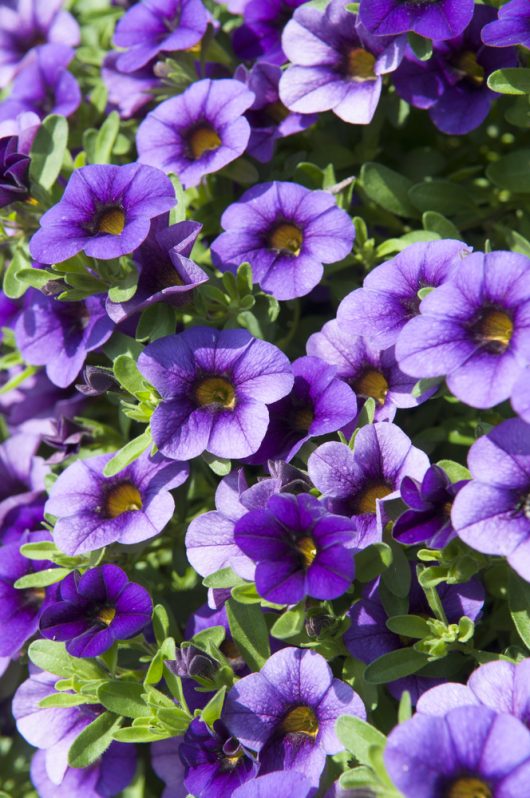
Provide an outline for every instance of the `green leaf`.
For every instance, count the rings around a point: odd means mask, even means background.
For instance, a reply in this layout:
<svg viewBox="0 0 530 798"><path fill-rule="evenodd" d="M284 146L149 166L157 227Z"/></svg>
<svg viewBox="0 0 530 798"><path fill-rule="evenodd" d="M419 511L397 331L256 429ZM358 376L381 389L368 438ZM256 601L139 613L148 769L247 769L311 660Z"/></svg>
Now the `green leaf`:
<svg viewBox="0 0 530 798"><path fill-rule="evenodd" d="M31 643L28 653L30 659L36 666L57 676L66 677L70 676L73 672L73 658L66 651L64 644L48 640L38 640Z"/></svg>
<svg viewBox="0 0 530 798"><path fill-rule="evenodd" d="M287 639L297 635L304 629L305 616L304 607L300 605L283 613L274 623L271 629L271 635L278 639Z"/></svg>
<svg viewBox="0 0 530 798"><path fill-rule="evenodd" d="M89 703L93 703L93 699L82 694L60 693L56 693L46 697L39 702L39 707L43 708L66 707L71 707L83 705Z"/></svg>
<svg viewBox="0 0 530 798"><path fill-rule="evenodd" d="M191 642L197 647L208 653L212 647L217 648L221 645L224 640L227 632L223 626L214 626L203 630L194 635Z"/></svg>
<svg viewBox="0 0 530 798"><path fill-rule="evenodd" d="M397 615L387 619L386 624L387 628L396 635L405 637L421 639L431 634L430 628L426 620L420 616L412 615Z"/></svg>
<svg viewBox="0 0 530 798"><path fill-rule="evenodd" d="M422 223L425 230L428 230L438 234L443 239L447 239L462 240L460 232L456 226L452 222L439 212L430 210L425 212L422 217Z"/></svg>
<svg viewBox="0 0 530 798"><path fill-rule="evenodd" d="M23 268L17 272L17 278L31 287L33 287L39 290L48 284L55 276L45 269L27 268Z"/></svg>
<svg viewBox="0 0 530 798"><path fill-rule="evenodd" d="M138 726L132 727L118 728L113 734L113 739L120 742L129 743L148 743L166 739L175 735L166 731L151 729L147 727L142 727ZM186 731L186 726L183 727L182 732Z"/></svg>
<svg viewBox="0 0 530 798"><path fill-rule="evenodd" d="M385 569L389 567L392 561L392 550L388 544L382 543L376 543L360 551L355 555L356 575L356 579L362 583L366 583L371 581L381 574Z"/></svg>
<svg viewBox="0 0 530 798"><path fill-rule="evenodd" d="M99 689L97 694L100 702L106 709L118 715L133 718L141 717L147 714L148 708L142 696L144 690L143 686L136 682L128 681L114 681L102 685Z"/></svg>
<svg viewBox="0 0 530 798"><path fill-rule="evenodd" d="M262 610L259 605L241 604L230 598L226 605L229 623L232 636L246 662L252 670L259 670L270 656L269 634Z"/></svg>
<svg viewBox="0 0 530 798"><path fill-rule="evenodd" d="M418 59L422 61L427 61L432 57L433 49L432 40L424 37L412 31L408 32L408 42L411 48Z"/></svg>
<svg viewBox="0 0 530 798"><path fill-rule="evenodd" d="M411 574L409 562L402 549L399 544L392 542L390 544L393 556L392 561L386 570L382 573L382 580L387 589L393 594L401 598L407 597L409 592L411 580Z"/></svg>
<svg viewBox="0 0 530 798"><path fill-rule="evenodd" d="M241 584L233 587L231 593L234 599L238 602L244 604L252 604L261 603L262 600L257 591L254 583L249 582L245 582Z"/></svg>
<svg viewBox="0 0 530 798"><path fill-rule="evenodd" d="M115 359L113 366L113 371L114 375L120 384L130 393L135 396L146 390L146 384L142 376L137 367L136 362L132 356L128 354L122 354Z"/></svg>
<svg viewBox="0 0 530 798"><path fill-rule="evenodd" d="M510 613L513 621L518 633L526 648L530 650L530 584L519 577L514 571L510 570L508 581L508 596Z"/></svg>
<svg viewBox="0 0 530 798"><path fill-rule="evenodd" d="M371 766L370 749L374 747L384 748L386 744L386 737L374 727L368 723L355 716L343 715L337 719L336 726L336 733L340 741L349 752L362 764Z"/></svg>
<svg viewBox="0 0 530 798"><path fill-rule="evenodd" d="M367 666L365 673L365 677L366 681L374 684L382 684L414 674L419 670L427 663L428 659L427 655L417 651L413 648L401 648L383 655Z"/></svg>
<svg viewBox="0 0 530 798"><path fill-rule="evenodd" d="M359 180L369 198L387 210L401 216L414 218L418 216L418 212L409 199L409 191L413 184L411 180L389 168L378 163L368 162L362 167Z"/></svg>
<svg viewBox="0 0 530 798"><path fill-rule="evenodd" d="M497 70L490 74L487 80L488 87L492 90L502 94L515 95L526 95L530 94L530 69L526 68L506 68Z"/></svg>
<svg viewBox="0 0 530 798"><path fill-rule="evenodd" d="M19 589L37 588L46 587L60 581L70 573L70 569L66 568L50 568L28 574L19 578L14 584L14 588Z"/></svg>
<svg viewBox="0 0 530 798"><path fill-rule="evenodd" d="M422 212L433 211L444 215L453 216L458 213L475 209L475 204L463 185L440 179L435 179L413 185L409 190L408 195L412 203Z"/></svg>
<svg viewBox="0 0 530 798"><path fill-rule="evenodd" d="M176 328L176 309L170 305L161 303L156 303L142 312L136 331L136 337L138 341L148 340L153 341L163 337L174 333Z"/></svg>
<svg viewBox="0 0 530 798"><path fill-rule="evenodd" d="M57 115L50 115L44 119L37 132L30 154L31 160L29 172L30 179L45 189L50 190L57 180L64 160L68 139L68 123L65 117Z"/></svg>
<svg viewBox="0 0 530 798"><path fill-rule="evenodd" d="M510 153L500 158L489 165L486 171L487 177L498 187L517 193L525 194L530 193L530 149L522 149Z"/></svg>
<svg viewBox="0 0 530 798"><path fill-rule="evenodd" d="M158 604L154 607L152 621L156 640L159 647L170 634L170 623L167 611L163 605Z"/></svg>
<svg viewBox="0 0 530 798"><path fill-rule="evenodd" d="M105 120L96 135L93 147L93 163L100 164L107 164L111 162L111 154L119 132L120 124L120 117L118 111L112 111Z"/></svg>
<svg viewBox="0 0 530 798"><path fill-rule="evenodd" d="M112 742L114 733L117 731L121 723L121 718L109 712L105 712L96 718L90 725L86 727L74 741L68 752L68 763L70 767L79 768L86 768L95 762L106 750Z"/></svg>
<svg viewBox="0 0 530 798"><path fill-rule="evenodd" d="M3 283L3 290L7 297L14 299L20 298L24 294L28 287L28 283L21 280L18 276L21 271L31 267L31 262L26 252L21 248L17 248L14 253L10 263L5 272Z"/></svg>
<svg viewBox="0 0 530 798"><path fill-rule="evenodd" d="M450 460L441 460L436 463L436 465L443 469L453 483L471 479L471 473L465 466L457 462Z"/></svg>
<svg viewBox="0 0 530 798"><path fill-rule="evenodd" d="M108 296L110 301L116 303L128 302L135 294L137 289L139 274L138 270L133 266L126 271L126 272L120 280L108 290Z"/></svg>
<svg viewBox="0 0 530 798"><path fill-rule="evenodd" d="M152 443L151 435L148 428L146 431L136 438L130 441L118 451L106 465L103 472L106 477L110 477L114 476L120 472L141 455Z"/></svg>
<svg viewBox="0 0 530 798"><path fill-rule="evenodd" d="M39 542L23 544L20 548L20 552L28 559L35 560L49 560L60 552L52 541L42 541Z"/></svg>
<svg viewBox="0 0 530 798"><path fill-rule="evenodd" d="M215 694L206 705L201 712L201 718L211 729L214 723L220 718L227 689L227 687L223 685Z"/></svg>
<svg viewBox="0 0 530 798"><path fill-rule="evenodd" d="M259 182L259 172L252 162L244 158L238 158L237 160L224 167L220 174L224 177L237 183L244 185L250 185Z"/></svg>
<svg viewBox="0 0 530 798"><path fill-rule="evenodd" d="M238 584L242 584L244 581L229 567L220 570L208 576L203 579L203 585L208 588L230 588Z"/></svg>
<svg viewBox="0 0 530 798"><path fill-rule="evenodd" d="M205 461L213 472L218 476L224 477L230 473L232 466L230 460L223 458L218 458L205 451L202 456Z"/></svg>

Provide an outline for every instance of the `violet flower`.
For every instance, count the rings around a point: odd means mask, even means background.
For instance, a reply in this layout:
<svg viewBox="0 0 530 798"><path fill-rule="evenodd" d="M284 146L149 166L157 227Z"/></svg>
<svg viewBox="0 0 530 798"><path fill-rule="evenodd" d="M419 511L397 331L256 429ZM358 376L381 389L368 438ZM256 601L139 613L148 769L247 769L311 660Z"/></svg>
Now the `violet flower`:
<svg viewBox="0 0 530 798"><path fill-rule="evenodd" d="M488 23L482 29L481 35L483 43L490 47L507 47L521 45L530 49L530 8L527 0L510 0L501 7L498 12L498 19Z"/></svg>
<svg viewBox="0 0 530 798"><path fill-rule="evenodd" d="M0 138L0 208L13 202L27 199L29 195L29 170L30 158L19 151L17 137Z"/></svg>
<svg viewBox="0 0 530 798"><path fill-rule="evenodd" d="M367 29L375 35L393 35L411 32L436 41L453 38L462 33L472 19L474 7L474 0L409 0L361 0L359 10L360 19Z"/></svg>

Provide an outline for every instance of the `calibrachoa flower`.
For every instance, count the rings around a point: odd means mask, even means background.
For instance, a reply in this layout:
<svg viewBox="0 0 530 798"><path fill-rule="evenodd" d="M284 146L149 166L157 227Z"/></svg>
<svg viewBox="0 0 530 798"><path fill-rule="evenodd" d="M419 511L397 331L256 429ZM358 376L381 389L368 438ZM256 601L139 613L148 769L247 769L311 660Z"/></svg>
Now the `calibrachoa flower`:
<svg viewBox="0 0 530 798"><path fill-rule="evenodd" d="M485 408L491 407L509 398L513 388L525 365L530 362L530 339L528 332L530 325L530 259L520 254L508 252L495 252L487 254L475 253L467 256L464 267L453 272L445 284L429 294L421 303L421 315L409 321L400 334L396 347L396 355L401 368L408 374L424 378L446 376L447 384L453 394L472 407Z"/></svg>
<svg viewBox="0 0 530 798"><path fill-rule="evenodd" d="M384 761L390 777L406 798L437 798L443 794L453 798L476 796L482 798L520 798L525 793L530 777L530 733L520 721L508 715L499 715L484 706L465 706L450 710L443 718L418 714L411 719L395 727L390 734L384 755Z"/></svg>
<svg viewBox="0 0 530 798"><path fill-rule="evenodd" d="M17 138L12 136L0 139L0 207L3 207L15 201L25 200L28 196L29 186L28 174L30 159L27 155L20 152Z"/></svg>
<svg viewBox="0 0 530 798"><path fill-rule="evenodd" d="M376 35L394 35L411 31L433 40L440 40L452 38L458 35L467 27L473 16L474 0L376 0L361 0L359 10L361 21L369 31Z"/></svg>
<svg viewBox="0 0 530 798"><path fill-rule="evenodd" d="M55 422L58 417L63 416L71 418L79 413L84 398L75 390L63 390L52 384L43 370L39 371L25 379L19 386L0 396L0 409L5 418L11 432L19 432L31 435L44 435L53 433ZM0 375L0 384L22 373L22 367L18 366Z"/></svg>
<svg viewBox="0 0 530 798"><path fill-rule="evenodd" d="M282 32L295 10L308 0L252 0L252 2L247 2L242 10L244 23L234 31L233 44L236 54L243 60L250 60L261 59L270 64L282 64L287 60L282 48Z"/></svg>
<svg viewBox="0 0 530 798"><path fill-rule="evenodd" d="M233 458L246 457L256 452L266 433L269 417L267 405L277 401L289 392L294 380L288 359L278 348L269 343L254 338L244 330L218 330L195 326L178 335L165 337L148 345L137 360L140 372L158 391L162 398L151 419L151 427L154 440L160 451L168 457L188 460L206 451L218 457Z"/></svg>
<svg viewBox="0 0 530 798"><path fill-rule="evenodd" d="M378 104L382 87L382 74L393 71L397 66L403 54L403 46L398 41L374 37L358 24L357 16L346 10L343 0L331 0L324 11L311 6L299 8L285 29L282 39L283 47L292 64L284 73L280 82L280 97L285 106L293 111L301 113L313 113L331 110L344 121L353 124L368 124L372 119Z"/></svg>
<svg viewBox="0 0 530 798"><path fill-rule="evenodd" d="M88 256L103 259L117 258L135 250L148 236L152 218L171 209L176 203L173 186L168 178L159 170L136 163L121 166L109 165L90 165L74 170L60 202L41 216L41 229L31 238L30 251L35 260L45 264L51 264L68 259L82 251Z"/></svg>
<svg viewBox="0 0 530 798"><path fill-rule="evenodd" d="M205 79L194 83L178 96L161 103L147 116L138 129L136 140L140 162L158 167L167 173L175 171L185 188L198 185L203 176L219 170L243 154L250 136L250 125L243 115L252 105L255 96L239 81L231 79L212 80Z"/></svg>
<svg viewBox="0 0 530 798"><path fill-rule="evenodd" d="M468 465L473 478L458 494L454 502L451 519L458 536L471 547L486 554L505 556L512 568L526 580L530 582L530 426L518 419L507 419L473 444L468 455Z"/></svg>
<svg viewBox="0 0 530 798"><path fill-rule="evenodd" d="M134 746L121 743L113 742L96 763L85 768L67 768L60 784L56 784L50 777L47 768L47 752L40 750L35 753L31 761L30 774L32 782L38 792L39 798L72 798L77 795L86 798L112 798L120 795L133 779L136 768L136 758Z"/></svg>
<svg viewBox="0 0 530 798"><path fill-rule="evenodd" d="M234 792L232 798L269 798L274 795L274 798L291 798L295 795L299 798L311 798L315 793L315 789L302 773L294 771L279 771L264 775L245 783Z"/></svg>
<svg viewBox="0 0 530 798"><path fill-rule="evenodd" d="M272 654L259 673L253 673L237 682L228 693L223 710L223 720L231 733L245 746L260 753L260 774L282 769L302 772L313 785L317 785L328 755L334 755L344 750L335 733L336 719L343 714L365 718L365 711L362 701L349 685L334 677L325 659L317 652L289 647Z"/></svg>
<svg viewBox="0 0 530 798"><path fill-rule="evenodd" d="M41 613L39 626L42 637L67 643L65 648L73 657L95 657L107 651L116 641L130 638L141 632L150 621L153 605L147 589L130 581L122 569L112 564L105 564L99 567L90 569L81 575L77 572L71 573L60 582L55 599Z"/></svg>
<svg viewBox="0 0 530 798"><path fill-rule="evenodd" d="M385 421L361 427L356 437L353 452L346 444L333 442L322 444L310 457L308 463L309 475L314 484L323 494L331 512L354 516L359 535L358 547L363 548L370 544L381 540L384 525L388 519L384 507L384 501L399 497L399 488L405 475L421 480L429 465L428 457L424 452L413 446L407 435L395 425Z"/></svg>
<svg viewBox="0 0 530 798"><path fill-rule="evenodd" d="M42 458L35 456L41 440L35 435L20 433L11 436L0 444L0 541L4 543L17 542L26 530L35 530L43 519L44 491L44 479L48 471Z"/></svg>
<svg viewBox="0 0 530 798"><path fill-rule="evenodd" d="M147 66L135 72L120 72L117 63L121 56L116 52L111 52L106 55L101 68L101 77L108 91L108 101L111 106L116 106L122 119L128 119L135 116L143 107L154 99L153 89L161 85L160 79L155 76L151 67Z"/></svg>
<svg viewBox="0 0 530 798"><path fill-rule="evenodd" d="M296 604L307 596L319 599L333 599L343 594L352 583L354 575L353 548L356 542L356 528L353 522L341 516L330 515L316 498L307 494L296 496L284 494L271 497L266 508L249 512L236 522L234 535L235 541L245 554L257 563L255 575L256 588L261 596L274 603L281 604Z"/></svg>
<svg viewBox="0 0 530 798"><path fill-rule="evenodd" d="M171 462L160 456L150 457L146 451L140 457L114 477L105 477L102 471L114 454L105 454L74 462L61 474L52 487L46 506L46 512L58 517L53 532L54 541L66 554L73 555L96 550L115 542L130 544L140 542L159 534L173 516L174 500L169 491L179 486L188 478L188 468L185 463Z"/></svg>
<svg viewBox="0 0 530 798"><path fill-rule="evenodd" d="M504 47L520 45L530 49L530 8L527 0L512 0L501 7L498 12L498 19L490 22L482 28L481 36L484 43L491 47Z"/></svg>
<svg viewBox="0 0 530 798"><path fill-rule="evenodd" d="M26 295L24 311L19 315L15 327L16 341L22 355L27 362L33 365L45 366L47 376L54 385L64 388L73 383L84 365L88 353L101 347L111 336L115 326L105 311L104 297L97 295L78 302L62 302L32 289Z"/></svg>
<svg viewBox="0 0 530 798"><path fill-rule="evenodd" d="M255 186L243 194L239 201L226 209L220 221L225 231L213 243L211 248L214 265L223 271L235 271L242 262L248 261L252 267L254 279L263 290L282 300L303 296L310 292L322 279L324 263L340 261L350 253L353 244L355 233L351 220L345 212L337 207L334 197L325 191L313 191L294 183L276 181Z"/></svg>

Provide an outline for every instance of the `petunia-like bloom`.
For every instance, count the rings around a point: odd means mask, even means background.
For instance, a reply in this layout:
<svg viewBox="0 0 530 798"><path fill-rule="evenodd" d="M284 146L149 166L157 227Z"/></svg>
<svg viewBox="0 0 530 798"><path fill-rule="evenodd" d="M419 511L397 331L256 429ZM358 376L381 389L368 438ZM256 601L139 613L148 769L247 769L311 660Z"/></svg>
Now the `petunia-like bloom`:
<svg viewBox="0 0 530 798"><path fill-rule="evenodd" d="M202 38L206 30L208 22L208 15L201 0L144 0L132 7L118 22L114 36L114 43L117 47L126 48L126 52L119 54L116 63L119 71L127 73L140 69L154 59L172 52L187 50L195 46Z"/></svg>
<svg viewBox="0 0 530 798"><path fill-rule="evenodd" d="M401 371L396 361L393 347L380 351L369 338L350 334L348 325L334 319L325 323L320 331L310 336L306 346L309 355L317 357L337 368L337 376L351 386L358 399L374 398L375 402L375 421L392 421L398 408L408 408L416 406L429 397L436 390L435 386L416 398L413 393L416 380Z"/></svg>
<svg viewBox="0 0 530 798"><path fill-rule="evenodd" d="M375 37L358 24L357 16L346 10L344 0L331 0L324 10L311 6L303 6L297 10L285 29L282 39L282 45L292 65L288 66L280 81L280 97L284 105L292 111L300 113L315 113L331 110L344 121L353 124L368 124L372 119L378 104L382 88L382 75L395 70L404 53L404 44L398 40Z"/></svg>
<svg viewBox="0 0 530 798"><path fill-rule="evenodd" d="M230 458L247 457L256 451L264 438L269 420L268 405L282 398L292 387L294 379L288 358L274 345L254 338L245 330L217 330L204 327L193 327L180 334L160 339L148 345L138 358L138 367L143 376L157 389L162 398L151 419L153 439L161 452L170 458L188 460L207 451L217 457Z"/></svg>
<svg viewBox="0 0 530 798"><path fill-rule="evenodd" d="M76 657L96 657L108 650L117 641L127 639L140 633L150 621L153 605L147 590L140 585L129 581L125 572L114 564L105 564L88 570L82 576L77 572L70 573L60 582L56 597L43 611L40 617L39 628L43 637L65 643L68 653Z"/></svg>
<svg viewBox="0 0 530 798"><path fill-rule="evenodd" d="M4 207L15 201L25 200L29 195L29 178L28 174L30 159L27 155L20 152L17 137L0 138L0 208Z"/></svg>
<svg viewBox="0 0 530 798"><path fill-rule="evenodd" d="M486 554L505 556L512 568L526 580L530 582L530 426L519 419L508 419L477 440L472 446L468 455L468 465L473 478L458 494L454 502L451 519L458 536L471 547Z"/></svg>
<svg viewBox="0 0 530 798"><path fill-rule="evenodd" d="M149 234L151 219L173 208L176 203L175 193L170 180L159 170L136 163L121 166L111 165L90 165L75 170L70 178L62 198L59 203L45 213L40 219L41 227L30 240L30 250L34 259L44 264L50 264L66 260L82 251L88 256L105 260L120 257L136 250Z"/></svg>
<svg viewBox="0 0 530 798"><path fill-rule="evenodd" d="M259 449L248 461L254 464L281 459L289 462L308 440L340 429L353 420L357 412L357 404L355 395L349 386L336 377L336 370L334 366L326 364L318 357L301 357L293 362L294 385L290 394L279 401L270 406L270 423L264 439Z"/></svg>
<svg viewBox="0 0 530 798"><path fill-rule="evenodd" d="M456 38L435 42L431 59L422 61L409 51L405 59L394 74L394 82L399 95L413 106L429 110L429 116L436 127L443 132L452 135L463 135L477 128L486 118L494 101L499 95L488 88L487 81L490 74L499 69L517 66L517 53L515 48L493 48L484 45L481 38L482 29L496 17L496 10L489 6L475 5L473 19L463 33Z"/></svg>
<svg viewBox="0 0 530 798"><path fill-rule="evenodd" d="M508 399L517 380L530 360L530 259L520 254L508 252L494 252L487 254L475 253L466 257L465 268L455 270L447 282L424 298L420 307L421 315L409 321L399 336L396 347L396 356L402 371L419 378L445 376L449 388L456 397L473 407L488 408Z"/></svg>
<svg viewBox="0 0 530 798"><path fill-rule="evenodd" d="M107 298L106 307L108 315L117 323L159 302L179 306L190 301L193 289L208 280L208 275L189 258L191 252L201 228L201 224L191 221L183 221L170 226L168 214L164 214L152 220L150 233L134 255L134 261L139 270L139 277L137 289L133 297L126 302L116 303Z"/></svg>
<svg viewBox="0 0 530 798"><path fill-rule="evenodd" d="M259 753L261 775L278 770L290 770L301 772L316 786L326 762L326 755L334 755L344 750L335 733L336 719L342 715L352 715L365 719L365 710L362 701L349 685L334 677L326 660L314 651L288 647L277 652L270 657L259 673L253 673L237 682L228 693L223 710L222 719L231 733L245 746Z"/></svg>
<svg viewBox="0 0 530 798"><path fill-rule="evenodd" d="M188 478L188 466L179 462L170 462L159 455L152 457L145 451L140 457L114 477L104 477L103 470L113 453L76 461L63 471L52 487L46 506L46 512L57 517L53 534L56 545L69 556L96 550L115 542L130 544L140 542L159 534L173 516L174 500L169 491L179 486Z"/></svg>
<svg viewBox="0 0 530 798"><path fill-rule="evenodd" d="M232 798L270 798L271 795L275 798L291 798L295 795L299 798L312 798L315 794L315 789L307 779L298 771L277 771L264 775L245 783L234 792Z"/></svg>
<svg viewBox="0 0 530 798"><path fill-rule="evenodd" d="M113 796L120 796L133 779L136 768L136 754L134 745L113 742L97 762L86 768L76 768L68 767L59 785L50 778L47 768L47 751L40 750L35 753L31 761L30 772L31 780L40 798L70 798L81 795L85 798L113 798Z"/></svg>
<svg viewBox="0 0 530 798"><path fill-rule="evenodd" d="M41 440L34 434L19 433L11 436L0 444L0 542L5 543L17 542L25 531L37 529L43 519L44 494L44 480L48 470L42 458L35 456Z"/></svg>
<svg viewBox="0 0 530 798"><path fill-rule="evenodd" d="M61 416L72 418L79 413L84 398L73 389L66 390L60 389L53 385L46 375L45 371L40 370L26 379L17 387L0 396L0 411L4 415L10 431L32 435L40 435L53 434L55 420ZM22 371L24 367L20 365L3 372L0 376L0 384L5 384L9 379Z"/></svg>
<svg viewBox="0 0 530 798"><path fill-rule="evenodd" d="M287 59L282 47L282 33L295 10L308 0L254 0L246 3L242 11L244 23L233 32L233 46L236 54L241 60L252 61L259 59L269 64L282 65Z"/></svg>
<svg viewBox="0 0 530 798"><path fill-rule="evenodd" d="M340 304L337 316L338 322L345 335L363 336L368 330L370 343L382 350L394 345L400 332L407 322L419 313L420 299L417 293L423 289L436 287L445 282L471 250L460 241L444 240L429 242L418 242L409 246L395 257L377 267L365 277L362 288L354 290Z"/></svg>
<svg viewBox="0 0 530 798"><path fill-rule="evenodd" d="M307 596L323 600L337 598L349 588L354 577L353 547L356 541L356 528L354 523L343 516L336 516L328 513L321 502L309 494L295 496L284 494L272 496L266 508L249 512L236 522L234 536L236 543L246 555L257 563L255 575L256 587L260 595L271 602L281 604L296 604Z"/></svg>
<svg viewBox="0 0 530 798"><path fill-rule="evenodd" d="M381 540L384 525L388 520L383 501L399 497L399 487L405 475L421 480L430 463L424 452L413 446L407 435L396 425L386 422L378 422L361 428L356 437L353 452L346 444L333 442L322 444L310 457L308 463L309 475L315 486L323 493L328 507L331 512L354 517L359 535L358 547L362 548Z"/></svg>
<svg viewBox="0 0 530 798"><path fill-rule="evenodd" d="M408 476L403 479L400 488L401 497L409 508L396 521L393 528L393 537L403 544L413 545L426 542L430 548L443 548L456 536L451 520L451 513L454 500L460 489L466 484L466 479L453 484L441 466L433 465L426 472L421 483Z"/></svg>
<svg viewBox="0 0 530 798"><path fill-rule="evenodd" d="M15 118L0 121L0 138L7 138L14 137L17 141L16 151L22 155L29 155L32 145L41 122L40 117L35 113L30 111L19 113Z"/></svg>
<svg viewBox="0 0 530 798"><path fill-rule="evenodd" d="M247 261L251 264L255 282L265 291L283 301L308 294L322 280L324 264L340 261L350 253L354 241L355 231L350 217L336 205L334 197L326 191L313 191L294 183L275 181L255 186L244 193L239 201L229 206L222 215L221 223L225 231L215 239L211 247L213 263L219 270L235 272L240 264Z"/></svg>
<svg viewBox="0 0 530 798"><path fill-rule="evenodd" d="M360 19L366 28L375 35L393 35L412 32L436 41L453 38L462 33L472 19L474 7L474 0L375 0L361 0L359 8Z"/></svg>
<svg viewBox="0 0 530 798"><path fill-rule="evenodd" d="M464 706L450 710L443 718L419 714L395 727L390 734L384 754L384 760L389 776L405 798L437 798L442 795L452 798L475 796L482 798L521 798L527 790L530 777L530 731L517 719L508 715L501 715L484 706Z"/></svg>
<svg viewBox="0 0 530 798"><path fill-rule="evenodd" d="M15 325L15 336L18 348L26 361L32 365L45 366L47 376L54 385L64 388L73 383L84 365L88 353L101 347L110 337L114 328L114 324L107 314L102 296L94 296L78 302L63 302L30 288L25 298L25 308L19 316Z"/></svg>
<svg viewBox="0 0 530 798"><path fill-rule="evenodd" d="M18 72L26 68L35 54L34 48L47 42L75 47L79 43L80 37L79 27L73 16L63 9L64 0L47 0L43 4L42 0L20 0L14 4L3 3L0 7L0 88L4 88Z"/></svg>
<svg viewBox="0 0 530 798"><path fill-rule="evenodd" d="M175 172L185 188L197 186L204 175L216 172L244 153L250 136L250 125L243 115L252 105L255 96L240 81L232 79L204 80L193 83L181 94L159 104L139 126L136 139L140 163L158 167L167 173Z"/></svg>
<svg viewBox="0 0 530 798"><path fill-rule="evenodd" d="M482 40L488 47L506 47L520 45L530 49L530 8L527 0L511 0L499 9L498 18L484 26L481 33Z"/></svg>
<svg viewBox="0 0 530 798"><path fill-rule="evenodd" d="M155 76L151 67L147 66L133 72L120 72L116 63L120 57L120 53L113 51L106 55L101 67L101 77L108 91L108 101L110 105L116 107L122 119L128 119L137 115L142 108L154 99L153 89L162 85L160 79Z"/></svg>

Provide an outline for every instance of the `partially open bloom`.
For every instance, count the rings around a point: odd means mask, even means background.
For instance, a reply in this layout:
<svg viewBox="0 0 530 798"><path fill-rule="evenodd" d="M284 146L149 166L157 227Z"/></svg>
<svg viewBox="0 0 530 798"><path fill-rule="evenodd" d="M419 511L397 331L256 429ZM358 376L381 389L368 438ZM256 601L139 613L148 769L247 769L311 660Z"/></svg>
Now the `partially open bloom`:
<svg viewBox="0 0 530 798"><path fill-rule="evenodd" d="M43 519L44 491L44 479L48 470L42 458L35 456L41 440L35 435L20 433L11 436L0 445L0 541L4 543L17 542L25 531L37 529Z"/></svg>
<svg viewBox="0 0 530 798"><path fill-rule="evenodd" d="M411 31L435 41L457 37L467 26L471 20L474 8L474 0L376 0L361 0L359 10L361 21L369 31L375 35L395 35Z"/></svg>
<svg viewBox="0 0 530 798"><path fill-rule="evenodd" d="M510 0L498 10L498 19L490 22L481 29L482 42L490 47L506 47L520 45L530 49L530 8L527 0Z"/></svg>
<svg viewBox="0 0 530 798"><path fill-rule="evenodd" d="M25 200L29 194L29 170L30 158L19 150L18 139L13 136L0 139L0 208L16 201Z"/></svg>

